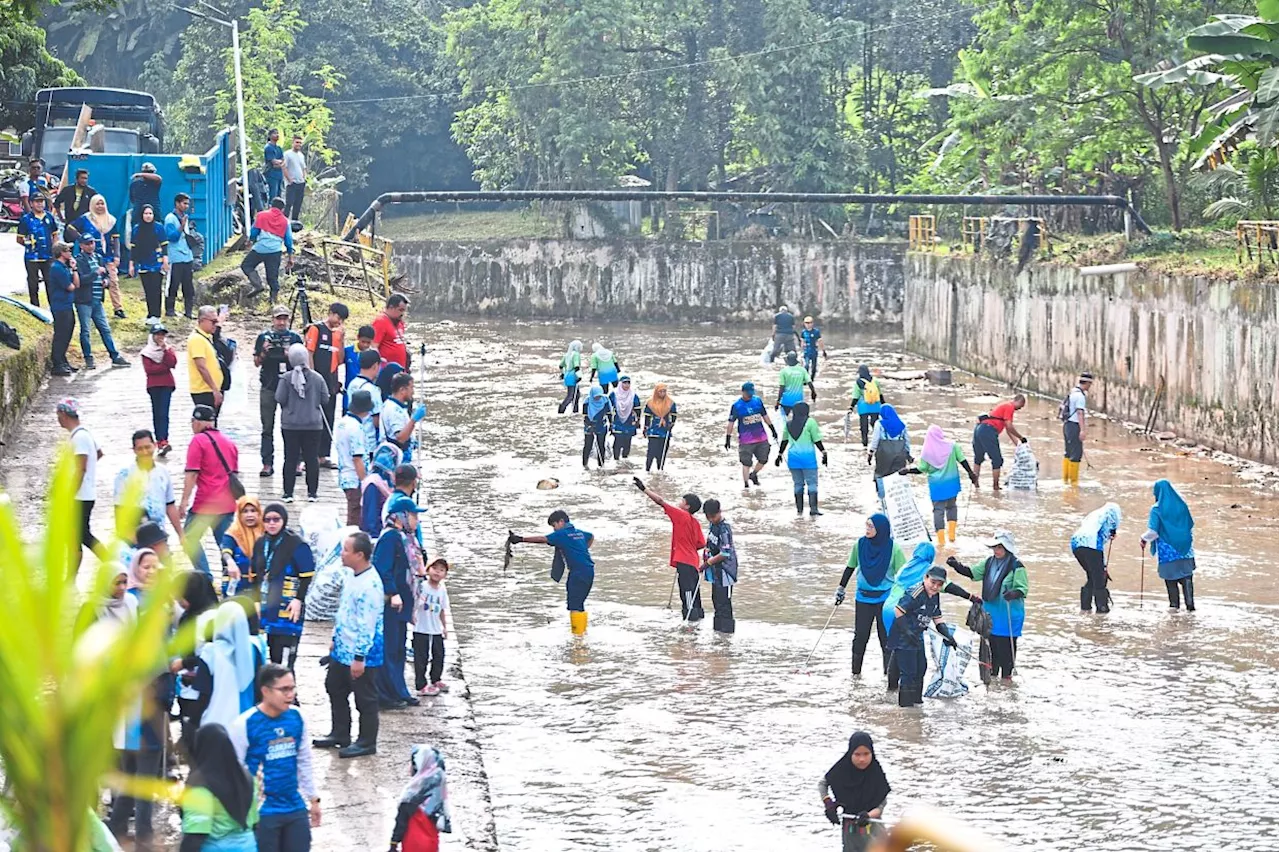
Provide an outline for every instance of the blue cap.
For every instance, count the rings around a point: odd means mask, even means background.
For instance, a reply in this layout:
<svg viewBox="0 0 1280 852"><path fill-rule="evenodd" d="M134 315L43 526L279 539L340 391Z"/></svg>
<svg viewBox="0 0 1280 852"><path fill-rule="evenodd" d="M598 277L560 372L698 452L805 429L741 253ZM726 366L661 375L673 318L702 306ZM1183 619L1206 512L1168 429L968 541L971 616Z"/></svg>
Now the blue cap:
<svg viewBox="0 0 1280 852"><path fill-rule="evenodd" d="M742 391L754 395L755 387L753 382L748 381L743 384L741 388Z"/></svg>
<svg viewBox="0 0 1280 852"><path fill-rule="evenodd" d="M391 497L386 507L386 512L388 515L403 512L410 512L416 514L426 513L427 509L418 506L411 497L402 493L398 493Z"/></svg>

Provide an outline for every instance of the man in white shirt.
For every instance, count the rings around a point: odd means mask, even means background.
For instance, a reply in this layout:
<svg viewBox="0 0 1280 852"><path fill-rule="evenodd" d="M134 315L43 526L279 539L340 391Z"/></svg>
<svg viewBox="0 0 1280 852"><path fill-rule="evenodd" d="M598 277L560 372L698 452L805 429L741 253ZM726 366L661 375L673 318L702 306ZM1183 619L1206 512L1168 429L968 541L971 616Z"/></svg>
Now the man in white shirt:
<svg viewBox="0 0 1280 852"><path fill-rule="evenodd" d="M91 433L80 422L80 404L75 398L65 398L56 405L56 414L59 425L70 433L69 439L75 458L77 488L75 498L79 512L79 536L76 565L77 570L84 546L88 547L96 553L100 553L101 545L91 531L91 516L96 498L96 463L103 455Z"/></svg>
<svg viewBox="0 0 1280 852"><path fill-rule="evenodd" d="M1064 441L1063 483L1079 483L1079 470L1083 457L1086 433L1087 393L1091 387L1093 380L1092 373L1082 372L1077 385L1071 392L1064 406L1065 413L1063 429Z"/></svg>
<svg viewBox="0 0 1280 852"><path fill-rule="evenodd" d="M339 487L344 491L347 502L347 524L359 527L361 519L361 485L367 473L366 461L372 454L367 446L364 425L365 420L370 417L372 402L370 395L366 391L360 390L351 394L347 411L334 426L333 455L337 465Z"/></svg>
<svg viewBox="0 0 1280 852"><path fill-rule="evenodd" d="M136 500L131 505L141 509L141 515L130 527L151 521L167 534L170 523L176 532L182 529L181 517L176 506L176 497L171 477L167 469L155 464L155 440L150 430L138 430L132 434L132 444L136 462L118 471L115 478L113 492L117 518L130 503L126 499L131 486L135 488L141 486L140 502Z"/></svg>
<svg viewBox="0 0 1280 852"><path fill-rule="evenodd" d="M285 152L283 158L283 178L285 186L285 214L291 220L296 221L300 218L306 183L306 161L302 149L303 141L301 135L294 135L291 150Z"/></svg>

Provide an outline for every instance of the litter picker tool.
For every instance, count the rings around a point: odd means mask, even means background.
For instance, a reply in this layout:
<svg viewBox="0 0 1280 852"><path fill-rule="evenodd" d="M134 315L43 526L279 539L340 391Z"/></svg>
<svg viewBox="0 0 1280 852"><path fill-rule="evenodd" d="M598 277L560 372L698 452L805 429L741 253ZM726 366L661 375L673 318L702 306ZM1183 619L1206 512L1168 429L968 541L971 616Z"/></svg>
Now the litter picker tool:
<svg viewBox="0 0 1280 852"><path fill-rule="evenodd" d="M671 587L669 593L668 603L666 608L670 610L672 605L676 583L676 575L673 568Z"/></svg>
<svg viewBox="0 0 1280 852"><path fill-rule="evenodd" d="M851 429L851 410L846 410L843 421L843 437L846 443L850 437Z"/></svg>
<svg viewBox="0 0 1280 852"><path fill-rule="evenodd" d="M819 646L824 634L830 623L838 606L839 605L833 605L832 609L813 648L803 663L801 668L807 672L809 662Z"/></svg>
<svg viewBox="0 0 1280 852"><path fill-rule="evenodd" d="M1146 548L1143 546L1142 551L1140 581L1140 610L1143 605L1145 581L1145 554Z"/></svg>

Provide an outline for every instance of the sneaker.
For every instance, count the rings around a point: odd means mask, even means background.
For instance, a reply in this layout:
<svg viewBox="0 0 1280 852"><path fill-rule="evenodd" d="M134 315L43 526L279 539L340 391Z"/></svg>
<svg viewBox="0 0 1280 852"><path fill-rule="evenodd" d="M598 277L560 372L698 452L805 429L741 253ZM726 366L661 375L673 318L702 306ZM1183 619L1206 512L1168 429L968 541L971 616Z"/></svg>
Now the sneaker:
<svg viewBox="0 0 1280 852"><path fill-rule="evenodd" d="M291 495L286 495L281 498L284 503L293 503L295 498Z"/></svg>
<svg viewBox="0 0 1280 852"><path fill-rule="evenodd" d="M440 693L449 693L449 686L442 681L438 681L432 685Z"/></svg>
<svg viewBox="0 0 1280 852"><path fill-rule="evenodd" d="M318 502L318 495L312 494L307 497L308 502Z"/></svg>
<svg viewBox="0 0 1280 852"><path fill-rule="evenodd" d="M84 369L88 370L92 370L96 368L96 363L94 359L90 358L86 358L84 362ZM74 367L70 368L74 371L75 369Z"/></svg>
<svg viewBox="0 0 1280 852"><path fill-rule="evenodd" d="M422 696L427 696L431 694L426 691L432 688L432 685L426 685L416 690L417 695Z"/></svg>
<svg viewBox="0 0 1280 852"><path fill-rule="evenodd" d="M52 371L52 375L56 377L70 377L74 374L68 369L63 368L59 368Z"/></svg>
<svg viewBox="0 0 1280 852"><path fill-rule="evenodd" d="M172 448L169 441L158 441L158 456L164 457L168 455Z"/></svg>
<svg viewBox="0 0 1280 852"><path fill-rule="evenodd" d="M419 693L424 696L435 696L439 694L440 690L438 684L429 684Z"/></svg>
<svg viewBox="0 0 1280 852"><path fill-rule="evenodd" d="M130 362L121 356L117 354L111 361L113 367L130 367Z"/></svg>
<svg viewBox="0 0 1280 852"><path fill-rule="evenodd" d="M260 477L265 478L271 477L275 474L272 465L264 465L260 473Z"/></svg>
<svg viewBox="0 0 1280 852"><path fill-rule="evenodd" d="M159 318L154 316L147 316L144 320L144 326L149 327L159 323Z"/></svg>
<svg viewBox="0 0 1280 852"><path fill-rule="evenodd" d="M125 319L126 315L125 311L121 308L114 309L114 317L121 319Z"/></svg>
<svg viewBox="0 0 1280 852"><path fill-rule="evenodd" d="M68 370L72 373L77 373L81 369L72 364L68 363L64 365L64 369ZM89 367L91 370L92 364L90 361Z"/></svg>

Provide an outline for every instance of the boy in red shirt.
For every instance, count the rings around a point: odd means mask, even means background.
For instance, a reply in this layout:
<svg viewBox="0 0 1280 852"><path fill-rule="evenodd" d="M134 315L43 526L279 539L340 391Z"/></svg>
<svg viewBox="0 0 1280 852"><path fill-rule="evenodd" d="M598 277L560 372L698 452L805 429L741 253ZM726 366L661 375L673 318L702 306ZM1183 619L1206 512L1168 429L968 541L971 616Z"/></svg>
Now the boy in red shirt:
<svg viewBox="0 0 1280 852"><path fill-rule="evenodd" d="M986 457L990 457L993 470L993 490L997 491L1001 490L1000 474L1003 464L1003 456L1000 449L1000 433L1007 433L1015 448L1019 442L1025 443L1026 439L1013 425L1014 414L1025 406L1026 400L1024 395L1018 394L1011 400L997 405L986 415L980 416L973 434L974 466L975 475L980 475L982 465Z"/></svg>
<svg viewBox="0 0 1280 852"><path fill-rule="evenodd" d="M660 495L649 489L639 477L633 477L634 485L651 500L662 508L672 525L670 565L675 568L681 596L682 616L687 623L701 620L704 616L700 595L698 566L701 562L699 553L707 544L696 514L703 504L697 495L690 493L683 496L678 504L667 503Z"/></svg>

